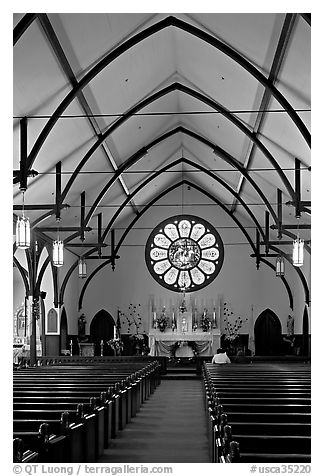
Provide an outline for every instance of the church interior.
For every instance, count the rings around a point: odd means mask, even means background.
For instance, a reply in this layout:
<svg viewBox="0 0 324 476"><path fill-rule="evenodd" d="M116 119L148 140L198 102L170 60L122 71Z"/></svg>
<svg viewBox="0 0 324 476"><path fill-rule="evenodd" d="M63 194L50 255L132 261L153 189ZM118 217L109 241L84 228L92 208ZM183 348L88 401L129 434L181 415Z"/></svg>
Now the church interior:
<svg viewBox="0 0 324 476"><path fill-rule="evenodd" d="M310 367L311 345L311 186L310 135L311 106L311 14L300 13L14 13L13 24L13 461L59 463L306 463L311 461ZM217 363L225 351L230 364Z"/></svg>

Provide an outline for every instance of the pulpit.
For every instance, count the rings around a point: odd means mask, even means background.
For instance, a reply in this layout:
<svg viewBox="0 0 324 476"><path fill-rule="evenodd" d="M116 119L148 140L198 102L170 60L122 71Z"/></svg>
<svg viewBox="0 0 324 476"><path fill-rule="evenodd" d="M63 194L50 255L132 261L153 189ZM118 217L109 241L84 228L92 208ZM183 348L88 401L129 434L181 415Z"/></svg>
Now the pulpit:
<svg viewBox="0 0 324 476"><path fill-rule="evenodd" d="M86 342L87 343L79 343L79 355L85 357L93 357L95 354L94 349L95 351L95 344Z"/></svg>

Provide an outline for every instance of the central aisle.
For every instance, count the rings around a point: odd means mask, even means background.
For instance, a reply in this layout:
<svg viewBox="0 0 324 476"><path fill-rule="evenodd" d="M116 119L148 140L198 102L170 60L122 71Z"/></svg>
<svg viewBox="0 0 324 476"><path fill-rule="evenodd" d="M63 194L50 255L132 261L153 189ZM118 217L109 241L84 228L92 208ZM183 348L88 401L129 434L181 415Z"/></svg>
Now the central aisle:
<svg viewBox="0 0 324 476"><path fill-rule="evenodd" d="M98 462L160 463L164 462L175 463L209 463L207 433L205 421L202 380L173 380L163 380L154 393L143 405L137 415L116 438L110 442L110 446Z"/></svg>

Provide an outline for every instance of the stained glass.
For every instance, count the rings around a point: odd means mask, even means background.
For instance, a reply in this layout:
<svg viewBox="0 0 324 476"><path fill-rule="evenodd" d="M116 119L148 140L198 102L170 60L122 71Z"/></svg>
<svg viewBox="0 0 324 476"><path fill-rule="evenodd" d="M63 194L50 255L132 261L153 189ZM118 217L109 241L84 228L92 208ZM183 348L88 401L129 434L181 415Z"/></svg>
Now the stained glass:
<svg viewBox="0 0 324 476"><path fill-rule="evenodd" d="M156 245L157 246L164 248L169 248L171 242L164 234L160 233L154 237L154 242Z"/></svg>
<svg viewBox="0 0 324 476"><path fill-rule="evenodd" d="M154 265L154 270L158 275L162 274L170 268L171 266L170 262L167 260L159 262Z"/></svg>
<svg viewBox="0 0 324 476"><path fill-rule="evenodd" d="M187 220L181 220L179 224L179 229L181 238L182 237L188 237L190 233L191 225L189 221Z"/></svg>
<svg viewBox="0 0 324 476"><path fill-rule="evenodd" d="M194 225L191 232L190 238L191 238L196 241L198 241L205 232L205 228L203 224L197 223L198 224L194 224Z"/></svg>
<svg viewBox="0 0 324 476"><path fill-rule="evenodd" d="M214 235L210 233L208 233L198 242L200 247L201 248L205 248L213 246L215 244L216 240Z"/></svg>
<svg viewBox="0 0 324 476"><path fill-rule="evenodd" d="M204 259L212 260L214 261L218 259L219 255L219 250L216 248L207 248L209 249L204 249L201 254Z"/></svg>
<svg viewBox="0 0 324 476"><path fill-rule="evenodd" d="M178 239L179 237L178 229L177 229L176 225L172 224L167 224L164 228L164 233L173 241Z"/></svg>
<svg viewBox="0 0 324 476"><path fill-rule="evenodd" d="M194 283L194 284L198 285L202 284L205 280L205 275L196 267L197 268L193 268L190 272L192 279Z"/></svg>
<svg viewBox="0 0 324 476"><path fill-rule="evenodd" d="M201 270L205 273L209 275L210 275L215 271L215 267L214 263L203 260L202 259L198 265Z"/></svg>
<svg viewBox="0 0 324 476"><path fill-rule="evenodd" d="M182 288L187 288L190 286L191 282L190 276L188 271L181 271L180 274L178 281L179 287Z"/></svg>
<svg viewBox="0 0 324 476"><path fill-rule="evenodd" d="M167 272L164 276L164 280L167 284L171 285L175 283L179 272L180 271L173 267L171 269L167 271Z"/></svg>
<svg viewBox="0 0 324 476"><path fill-rule="evenodd" d="M168 255L168 251L165 249L158 248L154 248L150 251L150 255L153 260L158 261L156 260L166 259Z"/></svg>
<svg viewBox="0 0 324 476"><path fill-rule="evenodd" d="M192 215L182 215L169 218L160 223L151 233L146 245L146 263L150 273L157 282L168 289L178 292L188 288L191 292L203 288L213 281L220 271L224 258L224 247L220 236L214 227L203 219Z"/></svg>

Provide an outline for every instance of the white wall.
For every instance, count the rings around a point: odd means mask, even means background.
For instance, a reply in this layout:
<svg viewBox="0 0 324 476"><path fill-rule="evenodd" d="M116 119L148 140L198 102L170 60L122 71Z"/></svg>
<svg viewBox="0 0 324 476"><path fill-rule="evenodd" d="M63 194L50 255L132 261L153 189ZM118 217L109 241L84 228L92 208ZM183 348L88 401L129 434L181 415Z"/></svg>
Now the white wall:
<svg viewBox="0 0 324 476"><path fill-rule="evenodd" d="M186 189L186 203L191 204L206 203L206 206L184 205L183 212L203 217L214 225L221 236L225 246L225 256L223 266L218 276L210 285L192 294L197 303L199 312L206 303L211 311L212 302L226 302L235 316L246 317L251 321L241 328L241 333L247 333L260 313L267 308L272 309L281 320L283 333L285 333L287 316L291 312L287 292L280 278L276 277L274 271L261 262L260 270L256 270L255 259L250 257L252 250L246 242L246 238L226 213L199 193L192 189L189 193ZM91 320L100 309L105 309L116 319L118 308L127 314L131 305L140 306L143 325L139 331L148 331L151 321L150 302L153 296L159 309L164 305L170 309L170 302L174 303L179 295L160 286L151 276L145 265L145 244L152 229L165 218L181 213L181 207L170 204L181 203L180 190L176 190L158 203L165 206L155 207L146 213L135 225L136 229L130 232L119 252L120 258L113 273L110 265L105 266L91 281L84 295L82 311L87 317L86 331L88 334ZM64 295L64 304L68 319L68 333L77 334L78 304L79 296L85 281L78 278L77 268L71 276ZM286 278L291 288L294 299L295 333L302 333L302 318L305 304L303 288L295 270L290 264L286 262ZM45 303L46 313L53 305L53 290L51 269L48 265L40 290L47 292ZM59 271L59 281L61 284L70 265L77 259L65 249L65 264ZM310 275L310 264L309 255L305 252L305 264L301 269L307 280ZM22 281L16 278L14 292L15 300L20 300ZM88 260L87 265L89 274L100 262L96 260ZM128 222L119 223L116 231L116 244L123 230L118 229L127 226ZM246 228L254 241L255 233L253 229ZM246 226L251 228L251 223L245 221ZM292 251L286 246L287 254ZM127 325L121 331L127 331Z"/></svg>
<svg viewBox="0 0 324 476"><path fill-rule="evenodd" d="M286 320L290 311L287 291L280 278L276 277L272 269L261 263L260 271L256 270L255 259L250 257L252 251L241 231L226 227L235 226L234 222L219 207L210 205L203 207L188 206L184 208L184 212L203 217L214 225L219 232L225 245L225 258L221 272L210 285L192 294L198 303L211 303L220 299L228 303L235 316L246 317L255 320L264 309L270 308L278 315L282 324L282 332L286 333ZM121 257L117 262L115 273L108 264L93 279L88 287L84 297L83 306L89 325L92 318L101 308L105 309L116 318L118 306L126 314L130 304L141 305L141 313L144 330L148 331L151 320L150 309L150 297L154 296L155 301L161 309L162 305L169 307L170 301L174 302L177 294L162 287L152 278L146 267L144 254L146 241L152 229L163 219L179 213L179 207L155 207L137 222L136 227L143 228L131 232L119 252ZM287 273L286 278L292 289L294 300L295 332L299 334L302 330L302 316L304 308L304 295L302 287L293 267L287 263L286 267ZM193 189L190 193L186 191L187 203L201 203L207 199ZM180 203L175 193L159 203ZM249 331L251 321L241 328L242 334ZM121 232L116 231L116 244ZM94 266L97 262L90 261L89 268ZM253 241L255 235L254 230L250 230Z"/></svg>

